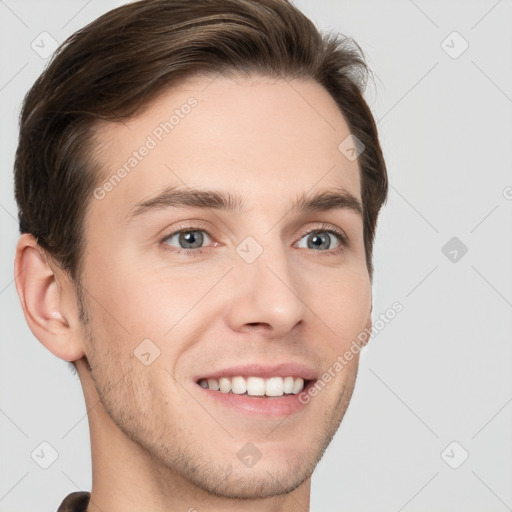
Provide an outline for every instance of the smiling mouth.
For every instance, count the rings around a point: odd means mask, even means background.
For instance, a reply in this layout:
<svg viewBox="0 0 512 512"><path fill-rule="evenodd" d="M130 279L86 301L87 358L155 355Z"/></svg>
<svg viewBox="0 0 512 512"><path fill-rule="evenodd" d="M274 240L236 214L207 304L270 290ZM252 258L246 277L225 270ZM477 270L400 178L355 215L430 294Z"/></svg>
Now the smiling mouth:
<svg viewBox="0 0 512 512"><path fill-rule="evenodd" d="M255 398L279 398L292 395L297 395L312 384L315 381L292 376L284 377L272 377L268 378L235 376L236 377L223 377L217 378L199 379L196 383L205 389L226 394L232 394Z"/></svg>

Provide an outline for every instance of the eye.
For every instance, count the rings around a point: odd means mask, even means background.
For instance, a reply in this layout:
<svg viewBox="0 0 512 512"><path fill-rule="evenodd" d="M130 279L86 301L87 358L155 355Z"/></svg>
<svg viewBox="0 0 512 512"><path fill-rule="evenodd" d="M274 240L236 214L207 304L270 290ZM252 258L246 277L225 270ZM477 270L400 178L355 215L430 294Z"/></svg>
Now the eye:
<svg viewBox="0 0 512 512"><path fill-rule="evenodd" d="M163 244L173 247L176 252L196 253L200 253L204 243L209 241L210 243L211 241L210 235L203 229L192 227L176 231L165 237L162 241Z"/></svg>
<svg viewBox="0 0 512 512"><path fill-rule="evenodd" d="M330 226L323 226L309 231L304 235L298 243L298 247L324 252L338 252L348 245L348 239L344 233L335 229ZM335 247L332 247L334 243Z"/></svg>

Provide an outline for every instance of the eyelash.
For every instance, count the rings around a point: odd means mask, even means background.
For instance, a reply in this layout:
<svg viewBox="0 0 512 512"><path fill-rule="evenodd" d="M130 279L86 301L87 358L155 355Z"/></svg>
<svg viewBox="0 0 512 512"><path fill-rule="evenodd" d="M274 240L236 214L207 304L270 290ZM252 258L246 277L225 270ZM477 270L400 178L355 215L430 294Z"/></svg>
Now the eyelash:
<svg viewBox="0 0 512 512"><path fill-rule="evenodd" d="M208 231L205 226L197 225L193 226L178 226L178 228L161 239L160 242L164 249L176 254L182 254L196 256L203 254L205 248L189 249L179 249L175 247L172 247L164 243L170 238L177 234L189 232L202 231L206 233L210 239L213 239L212 235ZM335 236L338 240L340 244L338 248L319 251L312 250L314 253L318 252L322 254L332 255L337 254L350 247L350 242L347 236L342 231L335 228L328 224L323 224L320 226L312 229L302 234L299 239L301 239L310 234L321 232L326 232Z"/></svg>

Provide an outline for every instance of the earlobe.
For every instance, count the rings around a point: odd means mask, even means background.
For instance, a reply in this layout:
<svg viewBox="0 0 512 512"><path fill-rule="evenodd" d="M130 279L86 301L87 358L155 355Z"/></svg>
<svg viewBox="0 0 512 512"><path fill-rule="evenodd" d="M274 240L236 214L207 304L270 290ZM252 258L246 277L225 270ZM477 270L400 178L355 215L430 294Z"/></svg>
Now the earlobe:
<svg viewBox="0 0 512 512"><path fill-rule="evenodd" d="M72 294L66 289L72 286L70 280L65 278L64 272L58 272L50 266L45 254L31 234L23 234L17 244L15 260L15 283L25 317L31 331L42 344L56 356L67 361L73 361L81 358L84 354L80 336L80 327L77 304L70 304Z"/></svg>

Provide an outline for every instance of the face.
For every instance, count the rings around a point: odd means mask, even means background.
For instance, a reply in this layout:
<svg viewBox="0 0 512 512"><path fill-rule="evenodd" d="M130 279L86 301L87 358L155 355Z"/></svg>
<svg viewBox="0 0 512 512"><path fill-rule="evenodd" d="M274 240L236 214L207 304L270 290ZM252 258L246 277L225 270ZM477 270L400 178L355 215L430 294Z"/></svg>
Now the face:
<svg viewBox="0 0 512 512"><path fill-rule="evenodd" d="M83 342L95 391L112 422L128 438L137 443L164 471L219 496L257 498L289 492L308 479L340 424L353 391L358 362L357 354L340 370L332 370L358 334L370 325L371 287L365 258L362 215L356 209L362 198L358 162L347 159L337 148L349 135L349 128L331 96L316 82L273 80L262 77L230 79L197 77L161 95L138 116L122 123L104 123L98 127L97 140L104 176L90 201L85 223L86 248L83 271L84 305L89 321ZM316 381L324 382L316 394L300 394L302 377L309 391ZM331 379L322 377L331 368Z"/></svg>

